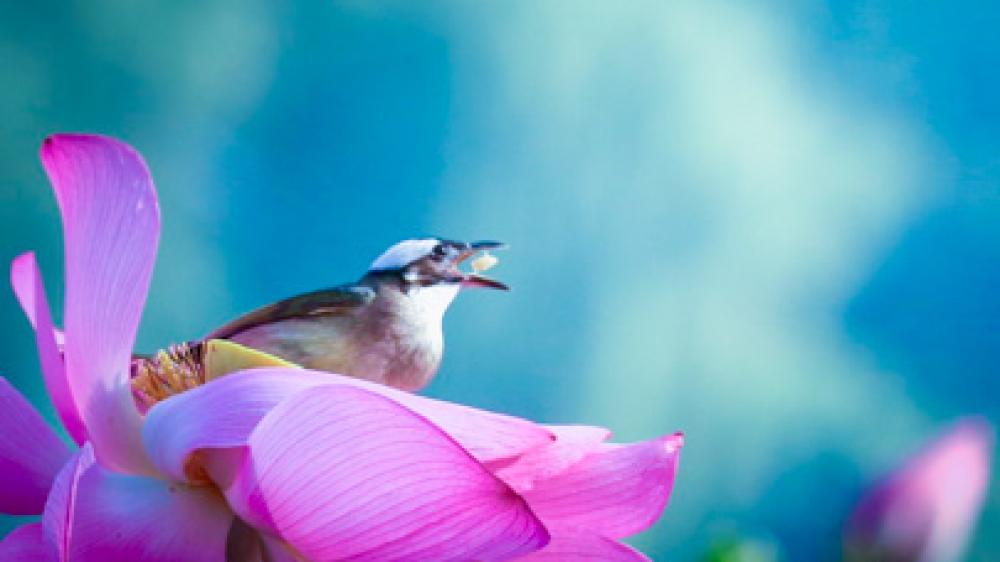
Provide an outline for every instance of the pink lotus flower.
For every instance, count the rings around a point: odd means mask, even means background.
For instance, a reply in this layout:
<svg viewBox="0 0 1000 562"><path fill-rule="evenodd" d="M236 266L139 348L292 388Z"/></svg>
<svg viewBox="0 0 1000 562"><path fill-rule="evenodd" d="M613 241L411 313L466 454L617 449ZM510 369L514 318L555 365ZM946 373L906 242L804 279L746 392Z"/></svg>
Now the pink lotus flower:
<svg viewBox="0 0 1000 562"><path fill-rule="evenodd" d="M989 467L993 446L993 431L984 420L967 419L959 422L893 473L866 495L857 507L848 524L845 537L848 560L860 560L905 562L951 562L960 559L973 530L983 504L989 479Z"/></svg>
<svg viewBox="0 0 1000 562"><path fill-rule="evenodd" d="M143 415L133 398L129 378L131 350L150 279L160 229L156 193L145 163L133 149L111 138L61 134L45 141L41 158L57 194L64 225L66 260L65 337L53 327L40 273L31 254L20 256L12 266L13 287L35 330L46 387L64 427L81 449L72 452L22 396L0 377L0 513L43 515L41 521L20 527L0 542L0 560L60 561L382 560L472 561L646 560L616 540L643 530L658 518L670 496L682 438L675 435L629 445L607 444L608 430L583 426L551 426L422 397L356 379L289 367L254 368L235 372L157 403Z"/></svg>

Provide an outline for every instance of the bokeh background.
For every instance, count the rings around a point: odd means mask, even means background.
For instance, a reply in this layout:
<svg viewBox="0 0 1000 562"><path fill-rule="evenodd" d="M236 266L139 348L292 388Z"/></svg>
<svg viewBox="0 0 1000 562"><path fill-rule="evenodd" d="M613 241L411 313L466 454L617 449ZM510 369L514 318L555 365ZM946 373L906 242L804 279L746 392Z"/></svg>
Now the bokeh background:
<svg viewBox="0 0 1000 562"><path fill-rule="evenodd" d="M511 244L495 274L516 287L510 294L479 292L462 296L446 318L447 355L431 395L550 422L582 421L610 426L625 441L683 429L688 436L674 497L661 522L632 542L658 559L697 560L713 544L744 535L779 549L787 560L835 560L841 522L860 490L956 417L972 413L1000 419L1000 299L1000 9L987 2L817 1L520 2L516 3L306 2L7 2L0 21L0 259L36 248L54 302L61 302L61 235L56 206L35 154L44 135L59 131L99 132L124 138L145 154L157 181L164 219L161 248L138 344L144 351L201 335L237 314L278 298L352 279L389 243L418 235L501 239ZM9 292L0 297L0 370L54 420L42 390L30 331ZM1000 503L995 484L967 560L1000 559ZM17 522L4 517L0 533Z"/></svg>

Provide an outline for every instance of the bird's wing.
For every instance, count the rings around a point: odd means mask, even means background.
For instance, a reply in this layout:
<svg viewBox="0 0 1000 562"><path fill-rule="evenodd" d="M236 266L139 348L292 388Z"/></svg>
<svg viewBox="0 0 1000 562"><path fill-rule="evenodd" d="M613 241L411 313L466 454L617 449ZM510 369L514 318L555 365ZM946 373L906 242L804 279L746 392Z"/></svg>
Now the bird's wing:
<svg viewBox="0 0 1000 562"><path fill-rule="evenodd" d="M370 303L376 297L373 289L363 286L347 285L298 295L260 308L244 315L215 330L206 337L206 339L225 339L254 327L287 319L326 315L342 314L350 310Z"/></svg>

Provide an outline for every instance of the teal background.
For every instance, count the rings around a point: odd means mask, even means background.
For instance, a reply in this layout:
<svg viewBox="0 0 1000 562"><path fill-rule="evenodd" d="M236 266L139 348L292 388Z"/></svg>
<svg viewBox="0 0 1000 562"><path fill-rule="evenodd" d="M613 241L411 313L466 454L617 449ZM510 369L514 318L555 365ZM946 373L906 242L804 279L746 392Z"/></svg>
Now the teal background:
<svg viewBox="0 0 1000 562"><path fill-rule="evenodd" d="M997 422L1000 260L1000 74L999 10L987 2L817 1L522 2L502 3L316 2L6 2L0 11L0 259L37 249L53 302L61 302L61 237L57 209L36 155L43 136L58 131L100 132L125 139L145 154L157 182L163 216L161 249L137 346L143 351L198 336L241 312L282 297L355 278L391 242L424 234L509 242L496 273L516 289L508 294L463 294L446 317L447 356L429 395L550 422L585 422L610 426L621 441L684 430L688 438L673 498L661 522L632 542L659 560L695 560L715 542L745 535L776 547L789 560L835 560L842 519L861 489L958 416L980 413ZM41 385L31 334L10 292L0 298L0 370L54 421ZM991 494L967 560L1000 559L1000 498ZM0 518L1 532L16 518Z"/></svg>

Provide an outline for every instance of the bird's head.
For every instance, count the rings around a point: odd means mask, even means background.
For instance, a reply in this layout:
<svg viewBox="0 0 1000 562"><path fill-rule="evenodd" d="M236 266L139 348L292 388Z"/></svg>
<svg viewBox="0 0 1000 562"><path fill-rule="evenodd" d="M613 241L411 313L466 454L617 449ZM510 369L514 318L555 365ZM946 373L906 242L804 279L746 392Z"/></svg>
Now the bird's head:
<svg viewBox="0 0 1000 562"><path fill-rule="evenodd" d="M425 238L402 241L392 246L374 261L369 268L369 275L380 276L391 276L398 279L404 291L436 287L456 291L463 287L477 287L508 290L508 286L501 282L481 275L477 272L463 272L458 267L466 260L479 252L505 247L502 243L493 241L461 242L436 238Z"/></svg>

